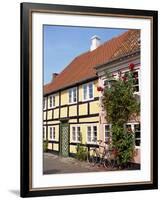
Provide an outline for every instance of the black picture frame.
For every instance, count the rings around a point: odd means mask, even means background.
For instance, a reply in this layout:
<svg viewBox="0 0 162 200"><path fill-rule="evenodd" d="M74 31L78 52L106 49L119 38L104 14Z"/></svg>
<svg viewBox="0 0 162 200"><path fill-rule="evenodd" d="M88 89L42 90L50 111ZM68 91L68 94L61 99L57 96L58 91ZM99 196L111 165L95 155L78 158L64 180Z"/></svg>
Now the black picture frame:
<svg viewBox="0 0 162 200"><path fill-rule="evenodd" d="M140 10L124 9L108 8L90 7L82 6L60 5L48 4L26 3L21 3L21 177L20 175L21 183L20 189L21 193L21 197L34 197L38 196L61 195L91 193L122 191L139 190L154 189L158 189L158 12L150 10ZM30 187L31 175L31 158L30 153L32 140L31 142L30 134L32 125L31 112L32 112L31 97L32 86L31 81L32 74L31 69L31 26L31 18L32 12L47 12L49 13L53 11L63 13L69 12L75 14L79 13L101 15L109 14L118 15L126 17L134 16L144 18L152 18L152 30L151 30L153 34L152 39L153 43L152 50L152 80L151 84L152 90L152 122L152 129L153 133L152 142L153 145L152 150L152 181L148 183L133 184L123 185L125 184L109 186L81 187L65 188L49 189L43 188L34 190Z"/></svg>

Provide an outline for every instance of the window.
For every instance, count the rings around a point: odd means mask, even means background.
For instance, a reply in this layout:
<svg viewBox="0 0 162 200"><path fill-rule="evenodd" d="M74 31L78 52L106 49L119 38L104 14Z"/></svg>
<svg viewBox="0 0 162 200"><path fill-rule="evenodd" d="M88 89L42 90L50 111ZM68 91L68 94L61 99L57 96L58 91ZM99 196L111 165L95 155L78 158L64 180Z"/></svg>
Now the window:
<svg viewBox="0 0 162 200"><path fill-rule="evenodd" d="M46 98L43 98L43 108L45 111L46 107Z"/></svg>
<svg viewBox="0 0 162 200"><path fill-rule="evenodd" d="M130 132L134 131L132 129L133 123L132 125L130 124L126 124L126 131L130 133Z"/></svg>
<svg viewBox="0 0 162 200"><path fill-rule="evenodd" d="M51 140L55 139L55 127L50 127L50 138Z"/></svg>
<svg viewBox="0 0 162 200"><path fill-rule="evenodd" d="M93 83L91 82L92 83L84 84L83 87L83 100L89 100L93 98Z"/></svg>
<svg viewBox="0 0 162 200"><path fill-rule="evenodd" d="M90 142L91 142L91 126L88 126L87 129L87 141Z"/></svg>
<svg viewBox="0 0 162 200"><path fill-rule="evenodd" d="M103 136L105 136L104 140L105 138L105 142L108 142L109 139L111 139L111 125L110 124L106 124L105 127L105 135Z"/></svg>
<svg viewBox="0 0 162 200"><path fill-rule="evenodd" d="M72 129L72 141L75 142L81 142L81 134L80 127L78 126L73 126Z"/></svg>
<svg viewBox="0 0 162 200"><path fill-rule="evenodd" d="M55 95L51 95L53 96L50 96L49 101L49 107L52 108L55 106Z"/></svg>
<svg viewBox="0 0 162 200"><path fill-rule="evenodd" d="M69 103L76 103L77 101L77 88L71 88L73 89L69 89Z"/></svg>
<svg viewBox="0 0 162 200"><path fill-rule="evenodd" d="M139 71L134 71L133 74L133 88L134 92L139 92ZM116 80L110 80L104 79L106 80L103 80L104 87L106 87L111 88L113 84L113 82ZM128 71L124 72L125 74L125 76L128 76Z"/></svg>
<svg viewBox="0 0 162 200"><path fill-rule="evenodd" d="M75 141L76 141L76 127L72 127L72 140Z"/></svg>
<svg viewBox="0 0 162 200"><path fill-rule="evenodd" d="M140 147L141 138L140 129L140 124L136 123L133 124L133 123L129 124L126 124L127 133L128 132L133 132L134 134L134 139L135 145L136 147Z"/></svg>
<svg viewBox="0 0 162 200"><path fill-rule="evenodd" d="M135 93L139 92L139 71L134 71L133 74L133 90ZM128 72L129 71L125 72L125 76L128 76Z"/></svg>
<svg viewBox="0 0 162 200"><path fill-rule="evenodd" d="M88 126L87 129L87 142L90 143L96 143L97 141L97 126Z"/></svg>
<svg viewBox="0 0 162 200"><path fill-rule="evenodd" d="M140 134L141 136L140 131L140 124L136 124L134 125L135 139L135 146L139 147L140 145L140 139L141 141L140 137L141 138Z"/></svg>
<svg viewBox="0 0 162 200"><path fill-rule="evenodd" d="M87 99L87 84L85 85L83 85L83 98L84 100Z"/></svg>
<svg viewBox="0 0 162 200"><path fill-rule="evenodd" d="M45 131L45 127L43 127L43 137L44 141L46 138Z"/></svg>
<svg viewBox="0 0 162 200"><path fill-rule="evenodd" d="M93 97L93 84L91 82L89 85L88 91L89 89L89 99L92 99Z"/></svg>
<svg viewBox="0 0 162 200"><path fill-rule="evenodd" d="M111 81L110 80L106 80L106 78L103 82L105 88L106 87L111 88Z"/></svg>
<svg viewBox="0 0 162 200"><path fill-rule="evenodd" d="M139 73L140 72L136 71L134 72L133 73L133 88L134 92L139 92Z"/></svg>

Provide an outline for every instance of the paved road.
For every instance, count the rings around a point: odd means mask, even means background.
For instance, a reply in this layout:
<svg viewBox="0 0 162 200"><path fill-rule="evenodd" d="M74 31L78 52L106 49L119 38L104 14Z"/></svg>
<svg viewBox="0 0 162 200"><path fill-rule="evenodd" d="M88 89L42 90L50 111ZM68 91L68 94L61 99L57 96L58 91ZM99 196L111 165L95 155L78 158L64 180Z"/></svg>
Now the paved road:
<svg viewBox="0 0 162 200"><path fill-rule="evenodd" d="M52 174L67 173L71 173L88 172L95 172L108 171L102 166L92 166L92 164L82 161L78 161L77 159L69 157L66 158L62 157L49 153L44 153L43 160L43 174Z"/></svg>

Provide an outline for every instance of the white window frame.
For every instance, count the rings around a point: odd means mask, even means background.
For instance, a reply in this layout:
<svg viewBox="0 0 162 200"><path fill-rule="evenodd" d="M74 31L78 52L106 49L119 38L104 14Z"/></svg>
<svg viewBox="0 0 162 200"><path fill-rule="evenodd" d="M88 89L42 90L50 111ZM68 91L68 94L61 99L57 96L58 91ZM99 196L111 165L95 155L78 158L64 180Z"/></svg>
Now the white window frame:
<svg viewBox="0 0 162 200"><path fill-rule="evenodd" d="M43 99L43 110L46 110L47 104L47 98L45 96Z"/></svg>
<svg viewBox="0 0 162 200"><path fill-rule="evenodd" d="M55 100L55 96L57 95L50 95L49 98L49 108L53 108L57 105L54 104L56 104ZM50 100L51 102L51 97L52 99L52 106L51 104Z"/></svg>
<svg viewBox="0 0 162 200"><path fill-rule="evenodd" d="M136 92L135 90L134 94L138 94L139 96L140 92L140 69L134 69L135 70L132 72L137 72L138 74L138 83L139 91ZM105 83L106 81L110 82L108 85L109 89L111 87L110 83L112 82L110 81L109 80L105 78L104 80L103 78L103 85L105 88ZM123 72L121 69L121 74L123 74L127 72L129 72L128 68L127 70L123 70ZM114 76L116 77L118 75ZM115 78L115 79L116 79L117 78Z"/></svg>
<svg viewBox="0 0 162 200"><path fill-rule="evenodd" d="M135 92L134 93L134 94L138 94L139 96L140 92L140 69L136 69L136 67L133 72L138 72L138 81L139 91ZM121 70L122 75L123 74L127 72L129 72L128 68L127 70L122 70L124 71Z"/></svg>
<svg viewBox="0 0 162 200"><path fill-rule="evenodd" d="M139 90L134 92L134 94L140 94L140 70L138 69L136 69L133 71L138 73L138 84Z"/></svg>
<svg viewBox="0 0 162 200"><path fill-rule="evenodd" d="M68 99L69 104L72 104L77 103L77 87L72 87L74 88L70 88L68 91L68 95L69 101ZM74 89L76 92L76 100L74 100ZM71 102L70 100L69 95L71 91Z"/></svg>
<svg viewBox="0 0 162 200"><path fill-rule="evenodd" d="M86 128L86 138L87 144L97 144L98 131L98 127L97 124L93 124L92 126L92 124L88 124ZM91 127L91 137L91 141L88 141L88 127ZM96 137L96 141L94 141L92 140L94 137L93 132L94 134L94 127L96 127L96 133L97 133Z"/></svg>
<svg viewBox="0 0 162 200"><path fill-rule="evenodd" d="M105 135L106 131L106 127L107 125L110 126L110 132L109 130L110 134L110 137L109 137L112 142L112 124L104 124L104 143L106 140L106 136Z"/></svg>
<svg viewBox="0 0 162 200"><path fill-rule="evenodd" d="M47 127L43 126L43 140L46 140L46 128Z"/></svg>
<svg viewBox="0 0 162 200"><path fill-rule="evenodd" d="M56 138L56 130L54 126L50 126L49 129L49 139L51 140L55 140Z"/></svg>
<svg viewBox="0 0 162 200"><path fill-rule="evenodd" d="M141 126L140 122L131 122L129 123L124 124L127 125L131 125L131 129L134 135L134 144L136 149L140 149L141 145L141 128L140 131L140 138L137 139L140 139L140 145L138 146L135 145L135 139L136 141L135 134L135 125L140 125Z"/></svg>
<svg viewBox="0 0 162 200"><path fill-rule="evenodd" d="M106 87L105 82L108 81L108 86L107 84L108 88L111 88L111 80L105 79L103 79L103 87L105 88Z"/></svg>
<svg viewBox="0 0 162 200"><path fill-rule="evenodd" d="M83 84L82 87L82 100L84 101L93 100L94 98L94 82L88 82L90 83ZM90 92L89 94L89 85L92 84L92 90L93 94L91 98L89 96ZM86 98L84 98L84 88L86 85L87 89Z"/></svg>
<svg viewBox="0 0 162 200"><path fill-rule="evenodd" d="M77 143L81 143L81 127L78 125L74 125L76 126L71 126L71 141ZM75 128L75 139L73 139L73 128ZM78 127L80 130L79 134L80 133L79 139L80 138L78 141Z"/></svg>

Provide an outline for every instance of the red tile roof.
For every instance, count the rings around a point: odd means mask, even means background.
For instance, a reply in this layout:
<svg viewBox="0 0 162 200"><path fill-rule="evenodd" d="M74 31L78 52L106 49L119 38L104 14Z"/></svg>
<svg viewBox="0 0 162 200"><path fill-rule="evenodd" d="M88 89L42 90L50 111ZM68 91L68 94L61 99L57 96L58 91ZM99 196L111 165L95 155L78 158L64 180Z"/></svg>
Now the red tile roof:
<svg viewBox="0 0 162 200"><path fill-rule="evenodd" d="M130 38L136 38L136 40L138 40L137 36L139 32L140 31L134 30L130 30L117 37L115 37L101 45L97 48L95 50L84 53L74 59L54 80L48 84L47 83L44 87L44 94L48 94L58 90L74 84L82 81L88 79L95 77L97 78L96 73L95 67L102 64L106 63L110 60L111 60L115 57L119 57L132 50L134 51L137 47L138 46L132 48L132 46L130 42ZM134 42L135 45L138 42Z"/></svg>

